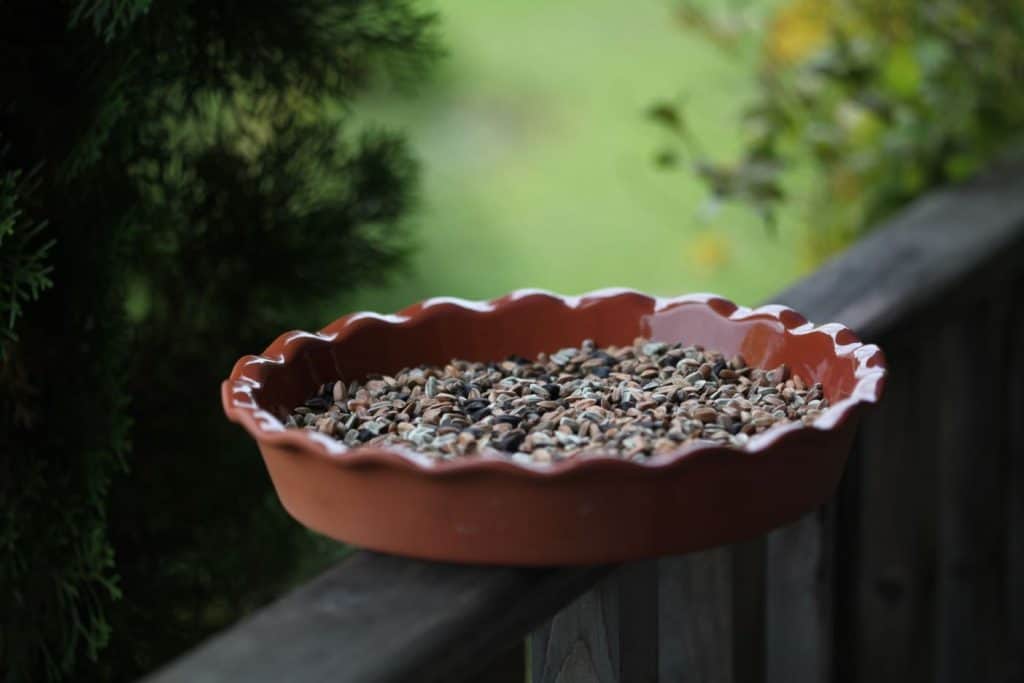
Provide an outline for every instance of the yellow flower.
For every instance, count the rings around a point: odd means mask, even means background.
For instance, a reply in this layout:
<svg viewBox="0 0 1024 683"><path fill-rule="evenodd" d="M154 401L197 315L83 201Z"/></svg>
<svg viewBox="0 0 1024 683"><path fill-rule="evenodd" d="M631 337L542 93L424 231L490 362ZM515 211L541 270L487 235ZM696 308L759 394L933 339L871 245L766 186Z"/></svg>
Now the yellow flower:
<svg viewBox="0 0 1024 683"><path fill-rule="evenodd" d="M699 270L707 272L714 271L726 264L730 258L730 245L726 238L718 231L708 230L700 233L688 247L688 260Z"/></svg>
<svg viewBox="0 0 1024 683"><path fill-rule="evenodd" d="M862 185L861 180L857 174L847 168L836 167L829 176L829 183L832 195L839 200L848 202L857 199L862 194Z"/></svg>
<svg viewBox="0 0 1024 683"><path fill-rule="evenodd" d="M828 11L831 3L820 0L795 0L777 10L770 24L766 38L765 49L769 61L779 65L787 65L797 63L811 56L827 42L829 30Z"/></svg>

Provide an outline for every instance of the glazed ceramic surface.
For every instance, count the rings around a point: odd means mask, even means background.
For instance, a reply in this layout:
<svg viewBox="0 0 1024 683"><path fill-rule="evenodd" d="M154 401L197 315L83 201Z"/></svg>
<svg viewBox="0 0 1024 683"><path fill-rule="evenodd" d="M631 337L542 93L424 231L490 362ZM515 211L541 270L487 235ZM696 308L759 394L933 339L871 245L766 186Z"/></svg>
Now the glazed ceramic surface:
<svg viewBox="0 0 1024 683"><path fill-rule="evenodd" d="M709 294L660 300L634 291L608 290L570 298L537 291L519 291L488 303L435 298L390 315L362 312L343 317L316 333L294 331L281 335L261 355L242 357L221 387L225 413L255 438L282 504L299 522L330 537L376 550L436 560L513 565L555 565L612 562L693 551L752 537L793 520L827 500L837 487L861 412L880 399L886 369L882 352L837 323L815 327L793 310L776 305L750 310ZM369 372L389 373L417 364L443 364L453 358L492 361L514 354L530 356L593 339L600 345L628 344L637 336L703 346L729 354L741 353L750 364L769 368L785 363L805 380L821 382L831 407L811 425L787 424L754 436L744 447L690 444L640 463L603 456L580 457L550 465L520 464L494 452L440 463L407 448L368 446L349 448L327 436L303 430L286 430L277 416L304 402L324 381L358 378Z"/></svg>

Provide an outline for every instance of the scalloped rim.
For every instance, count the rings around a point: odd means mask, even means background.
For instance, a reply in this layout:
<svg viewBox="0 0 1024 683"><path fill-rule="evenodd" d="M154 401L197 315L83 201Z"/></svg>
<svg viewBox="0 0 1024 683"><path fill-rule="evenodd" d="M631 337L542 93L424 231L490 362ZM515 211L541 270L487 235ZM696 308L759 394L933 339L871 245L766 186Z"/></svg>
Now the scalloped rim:
<svg viewBox="0 0 1024 683"><path fill-rule="evenodd" d="M632 289L615 288L595 291L578 296L563 296L537 289L518 290L492 301L473 301L448 297L432 298L406 308L396 314L357 312L341 317L318 332L292 331L282 334L260 355L246 355L237 361L228 379L222 383L222 401L227 418L243 427L259 444L299 451L344 467L403 466L430 475L489 470L499 470L535 477L554 477L600 465L633 470L659 470L704 456L727 451L760 456L801 434L838 431L857 411L880 400L887 371L883 352L875 345L862 343L854 333L838 322L815 326L794 310L782 305L765 305L752 310L713 294L692 294L670 298L654 297ZM262 382L246 374L251 366L285 366L310 346L331 345L341 342L356 329L374 322L397 327L415 326L421 320L444 313L444 305L453 305L482 314L498 312L507 304L527 298L543 297L557 300L569 308L619 296L641 297L653 303L652 313L682 305L704 305L725 319L739 321L766 317L781 322L788 335L823 334L832 340L836 356L854 356L857 361L855 386L848 397L831 406L810 425L795 423L772 428L753 437L742 448L710 442L692 442L670 453L656 455L641 463L605 454L581 456L551 464L521 463L493 451L485 451L479 457L437 461L413 449L399 446L361 446L351 449L335 439L311 431L286 429L277 417L260 407L254 395Z"/></svg>

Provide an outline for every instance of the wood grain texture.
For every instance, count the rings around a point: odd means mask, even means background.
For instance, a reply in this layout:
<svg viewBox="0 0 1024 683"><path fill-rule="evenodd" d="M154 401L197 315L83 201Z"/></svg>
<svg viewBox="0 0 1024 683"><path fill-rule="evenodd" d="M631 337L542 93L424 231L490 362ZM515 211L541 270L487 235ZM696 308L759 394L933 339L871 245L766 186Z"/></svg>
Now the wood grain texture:
<svg viewBox="0 0 1024 683"><path fill-rule="evenodd" d="M657 602L658 598L658 563L653 561L623 565L596 586L553 617L550 621L532 634L530 647L532 683L612 683L620 681L657 682L658 642Z"/></svg>
<svg viewBox="0 0 1024 683"><path fill-rule="evenodd" d="M859 588L862 578L858 561L862 539L860 511L862 466L860 467L865 442L863 429L855 441L846 470L840 484L835 505L835 527L833 586L833 656L831 680L837 683L855 683L859 681L859 664L861 660L859 649L860 609Z"/></svg>
<svg viewBox="0 0 1024 683"><path fill-rule="evenodd" d="M853 659L845 667L855 669L857 675L846 680L923 682L932 680L936 540L935 515L936 470L934 456L934 418L922 396L940 395L945 358L934 346L920 346L915 336L901 335L885 344L892 368L887 383L885 401L863 425L857 463L859 484L856 499L848 501L857 515L858 538L839 537L838 543L854 547L844 560L854 563L855 580L837 590L852 590L853 606L842 618L855 620L848 631L854 640ZM920 330L925 336L939 332L933 327Z"/></svg>
<svg viewBox="0 0 1024 683"><path fill-rule="evenodd" d="M1002 416L1008 428L1007 439L1007 564L1006 568L1007 656L1004 681L1024 681L1024 417L1024 324L1024 277L1016 282L1007 335L1007 399Z"/></svg>
<svg viewBox="0 0 1024 683"><path fill-rule="evenodd" d="M762 683L764 678L765 656L765 558L766 540L762 537L728 547L731 561L732 645L733 678L736 683Z"/></svg>
<svg viewBox="0 0 1024 683"><path fill-rule="evenodd" d="M360 551L310 583L207 642L146 680L152 683L211 683L219 680L252 683L347 681L450 681L464 679L608 572L604 567L556 570L487 568L425 562Z"/></svg>
<svg viewBox="0 0 1024 683"><path fill-rule="evenodd" d="M726 547L678 557L666 558L659 561L658 595L659 655L658 669L660 682L685 681L695 683L734 683L732 549Z"/></svg>
<svg viewBox="0 0 1024 683"><path fill-rule="evenodd" d="M1006 557L1006 474L1005 425L1000 423L1004 395L1003 372L1006 356L1003 331L1006 325L1005 306L985 302L973 307L943 329L940 340L946 351L944 400L935 405L938 436L934 452L938 468L938 543L936 677L939 682L972 681L980 683L1000 681L1006 646L1004 613Z"/></svg>
<svg viewBox="0 0 1024 683"><path fill-rule="evenodd" d="M570 683L596 681L642 681L726 683L761 680L763 624L763 542L755 542L622 567L535 632L531 638L532 678L533 683ZM734 618L738 614L752 622L737 628ZM743 596L746 601L742 608L735 604L734 595ZM739 585L740 580L754 585Z"/></svg>
<svg viewBox="0 0 1024 683"><path fill-rule="evenodd" d="M765 647L765 680L794 683L826 681L830 679L833 665L833 611L832 560L835 512L833 505L826 505L795 523L771 532L766 540Z"/></svg>

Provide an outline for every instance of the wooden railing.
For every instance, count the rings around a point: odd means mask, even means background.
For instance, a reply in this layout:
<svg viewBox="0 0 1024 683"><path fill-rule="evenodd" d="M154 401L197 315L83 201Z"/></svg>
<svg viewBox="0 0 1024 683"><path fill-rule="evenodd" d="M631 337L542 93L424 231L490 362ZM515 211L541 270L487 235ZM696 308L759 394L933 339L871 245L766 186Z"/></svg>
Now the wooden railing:
<svg viewBox="0 0 1024 683"><path fill-rule="evenodd" d="M752 542L690 555L618 566L562 569L483 568L423 562L359 551L323 575L147 678L151 683L489 680L488 663L528 634L532 682L647 681L743 682L1024 681L1024 165L1003 167L972 183L929 195L807 278L775 298L819 322L839 320L886 350L891 370L886 398L864 425L836 499L800 521Z"/></svg>

